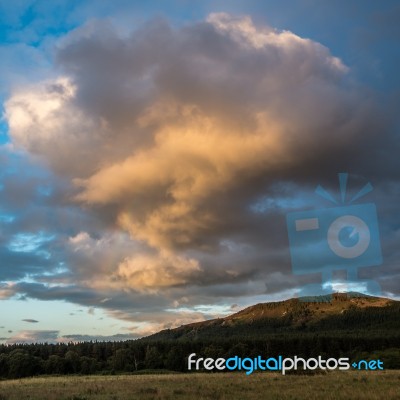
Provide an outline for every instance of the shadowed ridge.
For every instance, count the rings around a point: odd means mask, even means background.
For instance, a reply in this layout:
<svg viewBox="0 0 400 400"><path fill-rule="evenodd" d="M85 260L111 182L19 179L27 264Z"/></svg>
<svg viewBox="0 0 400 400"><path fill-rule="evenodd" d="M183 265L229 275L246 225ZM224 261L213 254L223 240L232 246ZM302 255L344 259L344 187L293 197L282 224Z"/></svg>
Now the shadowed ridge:
<svg viewBox="0 0 400 400"><path fill-rule="evenodd" d="M386 298L376 297L354 292L347 293L335 293L328 295L298 298L292 298L287 300L267 303L260 303L246 308L226 317L188 324L174 329L163 330L144 339L162 340L167 339L190 339L236 337L244 336L258 338L272 334L316 332L320 333L339 332L357 332L362 333L365 329L378 331L387 330L392 332L400 329L400 302Z"/></svg>

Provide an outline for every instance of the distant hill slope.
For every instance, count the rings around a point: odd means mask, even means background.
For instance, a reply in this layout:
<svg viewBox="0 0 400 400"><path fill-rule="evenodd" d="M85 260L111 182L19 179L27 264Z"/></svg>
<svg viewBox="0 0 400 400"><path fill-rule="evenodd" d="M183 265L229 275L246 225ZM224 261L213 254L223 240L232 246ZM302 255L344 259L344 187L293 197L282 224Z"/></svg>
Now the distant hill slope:
<svg viewBox="0 0 400 400"><path fill-rule="evenodd" d="M293 334L307 333L316 334L338 333L342 336L348 334L363 334L383 336L390 333L397 336L400 331L400 302L386 298L374 297L356 293L336 293L331 296L322 296L311 298L299 298L276 302L256 304L227 317L189 324L173 329L164 330L143 339L152 340L188 339L193 340L235 338L260 339L266 335Z"/></svg>

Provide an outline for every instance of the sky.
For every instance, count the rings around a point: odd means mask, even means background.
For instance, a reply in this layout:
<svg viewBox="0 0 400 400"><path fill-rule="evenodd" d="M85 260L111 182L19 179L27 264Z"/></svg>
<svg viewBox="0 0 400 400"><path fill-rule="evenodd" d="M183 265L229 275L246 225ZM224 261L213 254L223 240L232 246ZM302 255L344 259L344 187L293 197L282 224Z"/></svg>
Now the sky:
<svg viewBox="0 0 400 400"><path fill-rule="evenodd" d="M304 285L322 282L317 272L298 274L292 267L286 214L306 210L316 214L333 205L314 191L319 184L345 209L349 204L345 197L341 202L338 173L348 172L348 199L369 183L374 189L352 204L376 204L382 263L357 267L358 276L349 279L344 268L333 269L334 290L354 290L372 293L367 281L379 283L379 295L400 298L399 247L400 236L399 175L400 26L400 7L397 1L380 2L359 0L324 2L315 0L227 1L134 1L0 0L0 343L133 339L167 328L229 314L249 305L294 297Z"/></svg>

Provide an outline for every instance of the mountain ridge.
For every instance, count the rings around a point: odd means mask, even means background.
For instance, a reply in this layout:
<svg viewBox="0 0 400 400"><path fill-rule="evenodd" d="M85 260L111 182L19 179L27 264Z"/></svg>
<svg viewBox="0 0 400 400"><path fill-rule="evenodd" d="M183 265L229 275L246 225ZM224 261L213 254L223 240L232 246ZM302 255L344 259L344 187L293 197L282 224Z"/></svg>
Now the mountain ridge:
<svg viewBox="0 0 400 400"><path fill-rule="evenodd" d="M354 292L347 293L334 293L330 295L296 298L273 302L255 304L225 317L191 323L172 329L166 329L145 338L152 340L206 338L204 337L239 336L244 335L257 337L267 334L310 332L357 331L364 329L376 330L383 329L393 330L400 329L400 301L387 298L372 296Z"/></svg>

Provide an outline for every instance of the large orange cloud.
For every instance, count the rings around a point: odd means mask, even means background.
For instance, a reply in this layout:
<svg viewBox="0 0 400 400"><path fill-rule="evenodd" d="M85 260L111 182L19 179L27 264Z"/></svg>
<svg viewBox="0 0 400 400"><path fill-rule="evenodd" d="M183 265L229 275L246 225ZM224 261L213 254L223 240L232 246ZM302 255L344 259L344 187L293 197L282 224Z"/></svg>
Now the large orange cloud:
<svg viewBox="0 0 400 400"><path fill-rule="evenodd" d="M210 269L206 256L212 252L218 265L218 254L228 239L235 246L249 245L255 255L266 250L253 238L263 222L249 211L250 205L267 192L272 182L307 173L315 168L330 169L335 160L347 164L351 158L351 149L361 141L367 144L374 139L374 117L373 104L363 91L347 77L348 68L324 46L286 31L281 32L266 26L256 26L249 17L235 17L225 14L211 14L206 21L175 29L160 21L147 24L127 37L121 37L108 25L96 23L80 29L63 40L56 57L63 75L58 79L16 91L6 103L6 115L14 145L44 160L58 173L71 179L77 190L70 200L103 212L115 227L129 233L136 247L133 253L113 257L109 267L100 267L104 278L110 274L115 278L109 285L119 284L139 290L163 289L208 280L213 273L220 279L249 274L247 263ZM107 281L99 275L93 282L101 286ZM88 237L80 237L69 244L75 246ZM273 236L270 246L276 248Z"/></svg>

